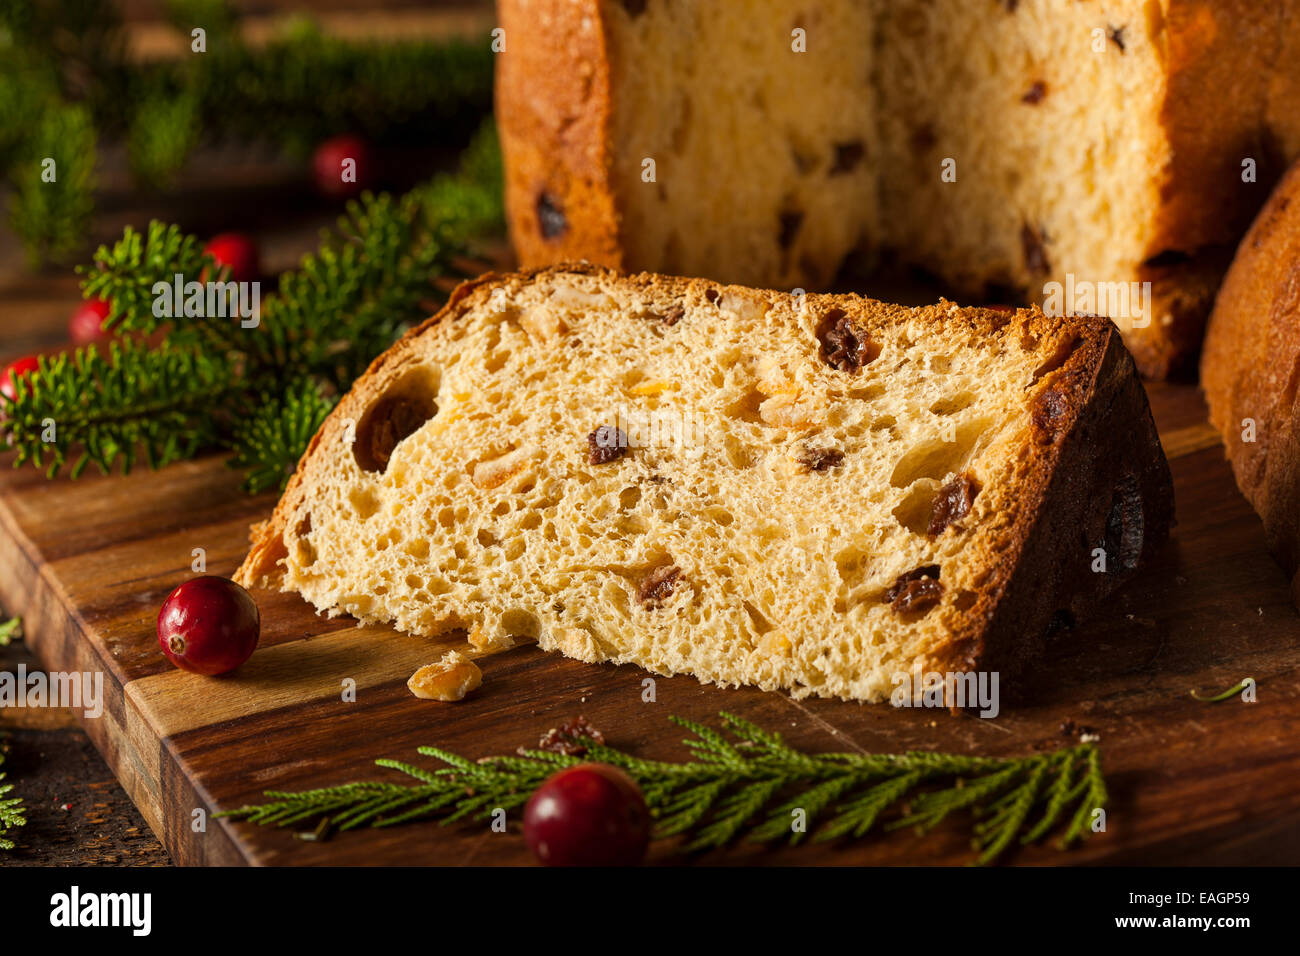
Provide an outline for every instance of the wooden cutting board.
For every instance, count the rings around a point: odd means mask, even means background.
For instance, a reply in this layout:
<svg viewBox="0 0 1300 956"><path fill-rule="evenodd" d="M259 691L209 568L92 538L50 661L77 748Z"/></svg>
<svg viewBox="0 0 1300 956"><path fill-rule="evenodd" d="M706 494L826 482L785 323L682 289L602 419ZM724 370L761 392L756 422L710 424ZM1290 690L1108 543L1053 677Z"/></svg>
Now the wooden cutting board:
<svg viewBox="0 0 1300 956"><path fill-rule="evenodd" d="M340 834L325 842L301 842L292 832L211 818L212 811L259 801L265 789L306 789L361 779L401 779L371 764L378 756L430 763L415 748L430 744L475 757L512 752L573 715L584 714L617 746L660 759L684 755L670 713L709 722L722 708L748 717L806 748L891 752L918 749L989 755L1022 755L1071 743L1064 722L1098 733L1112 797L1107 831L1066 854L1046 846L1020 851L1010 861L1025 863L1300 863L1300 754L1294 730L1300 720L1300 619L1288 600L1285 577L1266 552L1260 523L1235 489L1194 387L1152 386L1153 404L1174 472L1179 525L1163 557L1095 619L1054 641L1028 700L992 719L820 700L796 702L780 694L706 687L688 677L657 679L656 702L643 703L640 669L582 664L523 646L480 660L486 678L481 691L456 706L416 700L404 686L412 671L463 640L414 638L383 628L321 618L295 596L257 591L264 624L260 651L234 676L209 680L173 669L156 650L153 620L168 590L191 575L195 549L204 549L208 573L231 574L245 553L248 525L268 513L274 499L241 494L238 476L216 458L181 464L156 473L50 481L32 470L0 471L0 604L26 618L27 640L48 670L104 671L106 705L102 717L84 720L87 731L172 856L180 864L518 864L530 859L521 837L476 824L445 828L429 823ZM971 858L963 820L921 839L904 832L854 843L771 849L744 845L694 858L697 863L961 863ZM1200 703L1188 692L1226 689L1248 675L1258 680L1258 703ZM356 681L356 701L342 699L345 678ZM656 845L656 859L674 859L672 846Z"/></svg>

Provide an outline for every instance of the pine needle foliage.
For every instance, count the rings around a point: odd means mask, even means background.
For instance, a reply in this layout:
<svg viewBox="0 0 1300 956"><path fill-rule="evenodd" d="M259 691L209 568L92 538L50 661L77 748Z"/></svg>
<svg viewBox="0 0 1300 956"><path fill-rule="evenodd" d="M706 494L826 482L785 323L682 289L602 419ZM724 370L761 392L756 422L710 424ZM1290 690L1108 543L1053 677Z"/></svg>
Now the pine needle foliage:
<svg viewBox="0 0 1300 956"><path fill-rule="evenodd" d="M0 169L15 191L9 217L34 263L65 260L80 247L92 209L97 143L125 140L132 170L141 185L166 188L201 144L224 141L259 142L299 158L323 138L343 132L359 133L378 143L422 144L464 140L490 109L494 58L487 38L354 41L323 35L309 18L298 17L279 35L259 47L242 42L237 15L228 0L169 0L168 10L185 52L176 59L142 62L127 58L124 29L115 5L98 0L6 0L0 7ZM39 180L40 161L47 157L56 159L60 176L55 184ZM205 30L204 52L193 52L191 30Z"/></svg>
<svg viewBox="0 0 1300 956"><path fill-rule="evenodd" d="M0 850L12 850L16 846L10 836L11 831L26 824L26 808L22 798L10 796L14 789L13 784L3 783L6 774L0 772ZM7 739L0 739L0 765L4 764L8 748Z"/></svg>
<svg viewBox="0 0 1300 956"><path fill-rule="evenodd" d="M95 134L89 113L84 107L50 102L35 125L34 135L10 168L9 176L13 190L10 206L11 224L24 243L30 264L34 266L45 260L64 261L82 246L93 209Z"/></svg>
<svg viewBox="0 0 1300 956"><path fill-rule="evenodd" d="M0 647L7 646L16 640L21 640L23 635L21 618L16 616L8 619L0 623Z"/></svg>
<svg viewBox="0 0 1300 956"><path fill-rule="evenodd" d="M415 783L360 782L299 792L268 791L269 802L219 813L259 825L290 826L319 824L317 832L388 826L435 817L445 824L467 819L488 820L495 810L517 811L551 773L588 760L622 767L638 781L656 823L656 838L680 837L686 852L716 849L742 839L758 843L856 840L874 831L908 828L924 834L956 814L973 817L972 838L976 864L990 864L1014 846L1035 843L1060 830L1057 846L1064 849L1089 835L1094 812L1109 800L1095 743L1019 758L990 758L923 752L898 754L808 753L792 749L780 736L724 711L721 731L685 719L670 718L694 735L683 742L691 756L683 762L651 761L587 740L584 758L534 750L475 761L438 748L421 747L418 752L444 764L433 771L387 758L375 764L408 775Z"/></svg>
<svg viewBox="0 0 1300 956"><path fill-rule="evenodd" d="M324 395L319 385L308 378L291 383L282 393L267 395L253 410L250 416L235 427L233 447L237 450L231 464L247 473L245 487L251 493L280 488L287 482L304 450L335 404L334 400Z"/></svg>
<svg viewBox="0 0 1300 956"><path fill-rule="evenodd" d="M277 290L262 297L259 322L251 328L232 316L171 317L155 314L155 284L227 277L196 239L174 226L154 221L143 233L128 227L119 240L96 251L94 267L84 268L83 294L113 303L105 325L124 334L106 348L92 346L41 360L38 370L20 378L14 399L0 398L1 433L19 465L29 463L56 475L68 467L74 478L92 463L105 472L130 469L141 459L155 469L213 447L233 451L233 463L247 472L246 488L255 492L281 486L331 407L357 376L411 324L428 316L440 295L436 280L464 276L459 264L482 235L501 229L500 154L494 127L489 122L470 144L458 173L445 174L401 197L367 194L350 203L336 230L324 232L320 248L280 278Z"/></svg>

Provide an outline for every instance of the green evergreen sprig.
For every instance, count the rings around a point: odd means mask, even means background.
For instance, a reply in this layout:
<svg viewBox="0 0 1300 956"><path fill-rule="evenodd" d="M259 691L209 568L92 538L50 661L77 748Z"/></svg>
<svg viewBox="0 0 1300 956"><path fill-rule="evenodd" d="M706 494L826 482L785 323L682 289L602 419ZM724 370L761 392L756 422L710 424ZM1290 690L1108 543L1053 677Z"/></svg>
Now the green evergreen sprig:
<svg viewBox="0 0 1300 956"><path fill-rule="evenodd" d="M38 369L19 378L14 401L0 403L6 407L5 437L9 446L17 451L15 466L30 463L52 477L67 466L75 479L93 462L106 472L117 466L127 473L141 457L154 469L191 456L216 442L219 433L217 417L237 395L231 366L221 359L192 350L170 347L152 349L131 339L111 342L106 349L93 345L69 354L41 357Z"/></svg>
<svg viewBox="0 0 1300 956"><path fill-rule="evenodd" d="M51 102L36 122L31 136L9 170L13 191L10 203L12 225L24 243L30 264L35 266L46 260L62 261L82 246L93 209L93 197L96 136L89 113L83 106Z"/></svg>
<svg viewBox="0 0 1300 956"><path fill-rule="evenodd" d="M0 623L0 647L7 646L16 640L21 640L23 634L22 625L22 621L20 617L14 616Z"/></svg>
<svg viewBox="0 0 1300 956"><path fill-rule="evenodd" d="M522 807L534 791L554 771L589 760L620 766L638 781L656 823L656 838L681 837L687 852L720 848L742 838L755 842L859 840L875 829L927 832L957 813L974 815L972 839L978 865L992 862L1013 846L1039 842L1054 830L1062 830L1056 845L1063 849L1087 837L1095 810L1106 807L1108 797L1095 742L1021 758L990 758L923 752L898 754L806 753L790 747L780 736L724 711L722 732L682 718L669 718L694 734L683 742L692 756L682 763L647 760L586 739L583 758L535 750L474 761L435 747L419 747L419 753L445 765L432 771L391 759L378 759L375 765L404 773L417 783L360 782L299 792L268 791L271 802L224 811L217 815L280 827L319 823L318 830L389 826L438 816L444 825L466 819L487 820L498 807L509 813Z"/></svg>
<svg viewBox="0 0 1300 956"><path fill-rule="evenodd" d="M15 845L9 835L12 829L26 825L26 808L21 797L8 796L14 789L13 784L0 782L0 850L12 850ZM4 765L8 747L7 739L0 739L0 765ZM5 774L0 772L0 781L4 780Z"/></svg>
<svg viewBox="0 0 1300 956"><path fill-rule="evenodd" d="M379 143L423 144L462 140L490 109L494 58L487 38L350 41L322 34L309 18L299 17L269 43L254 47L241 41L237 15L226 0L169 0L169 15L185 45L185 52L174 60L139 62L128 59L124 28L115 5L98 0L8 0L0 6L0 169L15 190L9 215L33 262L64 261L82 245L93 208L97 143L125 140L132 170L141 186L166 187L200 144L233 140L264 143L299 158L324 137L344 132L360 133ZM191 52L191 29L206 30L206 51ZM57 180L42 180L43 159L56 160Z"/></svg>
<svg viewBox="0 0 1300 956"><path fill-rule="evenodd" d="M326 396L319 385L309 379L302 379L288 385L281 394L271 393L256 404L250 416L236 425L232 444L236 452L231 464L247 472L245 487L251 493L280 488L287 482L304 450L336 403L336 399Z"/></svg>
<svg viewBox="0 0 1300 956"><path fill-rule="evenodd" d="M437 281L468 276L460 264L482 235L500 230L502 211L499 147L490 122L473 140L457 173L441 175L401 197L367 194L349 203L336 231L323 233L320 250L305 256L299 268L281 275L277 289L262 297L258 325L247 329L234 317L171 318L154 313L154 284L225 277L195 237L156 221L142 233L128 227L119 241L97 250L94 267L84 268L83 294L112 302L107 327L126 334L106 349L92 346L66 355L42 358L38 370L20 378L14 399L0 398L0 432L7 447L17 450L16 464L33 463L53 476L69 465L74 478L92 463L103 471L128 470L141 458L155 468L214 447L233 451L233 463L247 472L251 492L282 485L327 412L358 375L411 324L426 317L442 295Z"/></svg>

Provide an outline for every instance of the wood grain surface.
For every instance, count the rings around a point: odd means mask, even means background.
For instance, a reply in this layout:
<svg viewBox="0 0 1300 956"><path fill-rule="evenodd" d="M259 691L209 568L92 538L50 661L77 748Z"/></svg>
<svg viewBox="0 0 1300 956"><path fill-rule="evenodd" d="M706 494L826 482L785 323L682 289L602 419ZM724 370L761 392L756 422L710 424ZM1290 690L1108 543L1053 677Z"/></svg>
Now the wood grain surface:
<svg viewBox="0 0 1300 956"><path fill-rule="evenodd" d="M1290 862L1300 861L1300 762L1292 728L1300 715L1299 630L1282 573L1267 555L1259 523L1236 491L1192 386L1152 386L1151 394L1175 476L1179 525L1165 554L1097 618L1056 639L1024 702L1005 708L997 719L831 701L794 701L781 694L704 687L690 677L658 678L656 702L643 704L640 669L582 664L523 646L480 660L486 679L481 691L455 706L416 700L404 686L413 669L464 643L457 634L430 640L319 617L296 596L256 591L264 622L262 646L250 662L230 678L206 679L173 669L156 651L153 622L168 589L191 575L193 548L204 548L209 573L229 574L244 555L248 523L267 514L273 498L243 496L236 475L215 457L173 466L163 473L48 481L32 471L5 472L0 480L0 602L25 616L31 649L52 670L104 671L108 700L103 717L83 721L87 732L177 863L348 864L524 863L528 857L522 839L474 824L446 829L431 823L343 834L323 843L303 842L287 831L211 819L210 812L258 800L265 789L300 789L389 776L371 765L377 756L416 760L416 747L431 744L475 757L511 752L572 715L585 714L617 745L654 758L683 755L669 713L707 721L724 708L783 732L800 747L865 751L940 750L993 755L1024 754L1065 745L1082 727L1099 734L1113 801L1108 830L1071 853L1035 847L1012 858L1021 863ZM770 850L743 845L694 859L699 863L957 863L969 858L961 825L919 839L903 834L846 845ZM1188 693L1228 688L1247 675L1259 681L1259 702L1200 703ZM356 681L356 702L343 700L343 680ZM205 833L192 826L196 809L209 815ZM668 843L655 848L660 859L678 859Z"/></svg>

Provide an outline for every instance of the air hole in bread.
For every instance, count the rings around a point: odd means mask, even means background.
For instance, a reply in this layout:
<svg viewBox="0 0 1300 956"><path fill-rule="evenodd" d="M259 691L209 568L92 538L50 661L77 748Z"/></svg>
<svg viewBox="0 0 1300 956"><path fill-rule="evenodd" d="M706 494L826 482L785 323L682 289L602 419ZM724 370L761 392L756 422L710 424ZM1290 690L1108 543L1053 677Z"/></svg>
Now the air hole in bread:
<svg viewBox="0 0 1300 956"><path fill-rule="evenodd" d="M715 522L718 526L725 527L732 525L735 519L732 513L723 507L717 506L711 506L705 510L704 515L711 521Z"/></svg>
<svg viewBox="0 0 1300 956"><path fill-rule="evenodd" d="M972 456L980 439L988 428L988 422L982 419L975 419L964 423L955 429L955 441L945 441L940 437L925 440L911 448L897 463L890 478L891 485L900 488L908 487L918 480L925 478L938 480L960 470Z"/></svg>
<svg viewBox="0 0 1300 956"><path fill-rule="evenodd" d="M540 621L536 614L526 609L517 608L505 611L501 618L501 625L506 634L512 637L534 640L540 635L541 627Z"/></svg>
<svg viewBox="0 0 1300 956"><path fill-rule="evenodd" d="M297 523L294 529L296 557L299 564L305 568L314 564L317 558L315 547L309 539L312 529L311 513L307 512ZM288 543L286 541L286 551Z"/></svg>
<svg viewBox="0 0 1300 956"><path fill-rule="evenodd" d="M774 625L749 601L743 601L742 605L748 616L752 625L756 635L761 636L774 630Z"/></svg>
<svg viewBox="0 0 1300 956"><path fill-rule="evenodd" d="M357 422L352 451L357 464L363 471L384 473L396 447L438 413L437 398L440 381L440 370L425 366L420 366L405 373L387 389L385 393L368 407Z"/></svg>
<svg viewBox="0 0 1300 956"><path fill-rule="evenodd" d="M950 415L963 410L973 404L975 397L971 392L964 391L952 396L938 400L930 406L930 411L934 414L942 416Z"/></svg>
<svg viewBox="0 0 1300 956"><path fill-rule="evenodd" d="M749 469L754 463L754 454L748 446L735 436L728 434L723 436L723 445L725 454L730 465L737 470Z"/></svg>
<svg viewBox="0 0 1300 956"><path fill-rule="evenodd" d="M379 498L373 489L364 485L359 485L351 488L348 495L349 501L358 518L364 521L371 517L379 510L380 504Z"/></svg>
<svg viewBox="0 0 1300 956"><path fill-rule="evenodd" d="M920 535L925 533L931 520L934 499L938 482L932 479L922 479L914 483L904 496L899 505L894 508L892 514L899 523L911 533Z"/></svg>
<svg viewBox="0 0 1300 956"><path fill-rule="evenodd" d="M869 402L881 397L886 394L886 389L883 383L876 382L866 385L850 389L846 393L847 397L854 400Z"/></svg>

